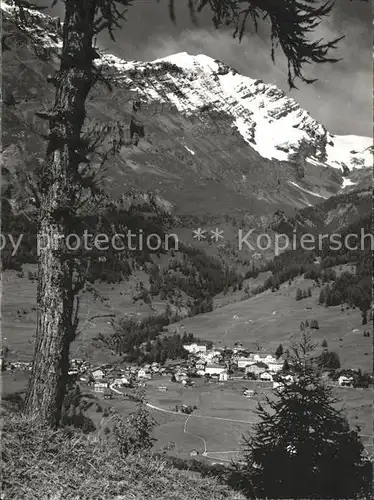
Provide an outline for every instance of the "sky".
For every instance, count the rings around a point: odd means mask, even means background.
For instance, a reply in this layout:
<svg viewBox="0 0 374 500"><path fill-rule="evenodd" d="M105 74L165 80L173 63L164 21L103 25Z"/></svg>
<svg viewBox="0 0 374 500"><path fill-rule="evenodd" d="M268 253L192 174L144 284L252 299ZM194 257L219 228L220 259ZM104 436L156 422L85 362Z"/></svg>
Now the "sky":
<svg viewBox="0 0 374 500"><path fill-rule="evenodd" d="M127 60L150 61L179 52L194 54L202 53L220 60L233 67L246 76L276 84L296 100L331 132L337 134L354 134L372 136L373 131L372 94L372 3L361 0L337 0L331 14L320 26L317 35L327 40L346 35L332 55L343 60L336 63L314 64L304 68L305 76L319 79L314 84L306 84L300 81L296 83L298 90L289 90L284 56L279 51L275 66L270 57L270 43L265 26L260 28L260 33L256 34L250 26L248 32L241 43L232 37L233 29L224 27L217 30L213 27L210 11L206 10L199 15L199 25L195 27L189 17L186 0L175 0L177 19L177 25L173 24L168 15L168 0L133 0L133 4L129 9L126 22L121 29L116 32L116 43L112 42L107 35L100 36L99 45L107 51ZM61 0L50 14L63 16L63 4ZM45 5L52 0L37 0L37 3Z"/></svg>

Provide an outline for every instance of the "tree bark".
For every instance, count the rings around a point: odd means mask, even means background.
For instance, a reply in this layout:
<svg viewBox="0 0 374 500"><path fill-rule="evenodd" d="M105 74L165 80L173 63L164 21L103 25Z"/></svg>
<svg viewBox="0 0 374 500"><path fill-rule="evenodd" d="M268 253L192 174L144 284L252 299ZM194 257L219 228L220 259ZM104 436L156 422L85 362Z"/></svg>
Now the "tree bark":
<svg viewBox="0 0 374 500"><path fill-rule="evenodd" d="M85 118L85 102L89 91L93 84L93 43L96 0L65 0L65 19L63 29L63 44L60 67L55 80L56 91L54 106L48 117L50 129L45 163L39 187L40 191L40 207L38 225L39 256L38 261L37 325L35 351L31 374L24 407L25 414L51 426L56 427L59 423L68 375L70 345L75 336L74 307L75 298L73 262L66 246L66 236L74 231L74 222L76 215L79 189L78 170L83 147L81 139L82 128Z"/></svg>

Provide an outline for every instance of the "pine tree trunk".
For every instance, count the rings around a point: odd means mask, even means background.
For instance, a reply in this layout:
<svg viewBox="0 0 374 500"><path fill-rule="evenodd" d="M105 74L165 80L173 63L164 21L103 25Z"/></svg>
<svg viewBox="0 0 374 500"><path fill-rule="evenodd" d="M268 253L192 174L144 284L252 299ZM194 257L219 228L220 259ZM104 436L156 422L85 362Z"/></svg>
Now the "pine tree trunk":
<svg viewBox="0 0 374 500"><path fill-rule="evenodd" d="M65 20L63 28L63 44L60 68L55 81L56 91L54 106L49 117L50 132L45 165L40 185L41 204L39 214L38 226L39 256L38 260L37 325L35 351L31 375L24 408L26 414L54 427L59 425L68 374L70 344L74 337L73 317L74 313L73 265L66 248L66 236L74 230L78 192L77 185L77 174L81 149L81 133L85 115L85 101L93 83L93 52L92 43L94 32L93 27L96 0L65 0Z"/></svg>

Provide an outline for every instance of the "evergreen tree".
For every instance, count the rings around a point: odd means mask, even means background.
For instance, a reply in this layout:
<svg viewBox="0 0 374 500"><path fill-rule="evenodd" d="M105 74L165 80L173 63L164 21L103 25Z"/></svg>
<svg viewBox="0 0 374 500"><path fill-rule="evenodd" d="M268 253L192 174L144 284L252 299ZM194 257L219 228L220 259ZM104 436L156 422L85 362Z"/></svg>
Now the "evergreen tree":
<svg viewBox="0 0 374 500"><path fill-rule="evenodd" d="M149 339L146 343L145 350L148 352L150 352L152 348L152 344L150 340Z"/></svg>
<svg viewBox="0 0 374 500"><path fill-rule="evenodd" d="M319 329L319 325L318 320L314 319L312 319L310 323L310 328L313 329Z"/></svg>
<svg viewBox="0 0 374 500"><path fill-rule="evenodd" d="M366 325L367 323L367 311L365 310L366 311L361 311L362 319L362 325Z"/></svg>
<svg viewBox="0 0 374 500"><path fill-rule="evenodd" d="M321 305L325 304L326 299L326 295L325 288L322 288L320 291L318 302Z"/></svg>
<svg viewBox="0 0 374 500"><path fill-rule="evenodd" d="M258 498L286 498L290 499L313 498L319 499L324 498L361 498L370 496L372 475L371 463L363 457L364 448L356 431L351 430L341 410L336 409L337 400L331 395L331 389L324 384L313 361L312 354L315 348L307 334L302 334L300 346L293 346L292 363L295 374L295 380L292 384L284 386L283 391L276 391L276 399L267 399L266 405L259 404L258 413L261 420L255 427L255 433L245 439L245 448L246 464L243 468L243 474L247 479L249 494Z"/></svg>
<svg viewBox="0 0 374 500"><path fill-rule="evenodd" d="M284 351L283 352L283 348L282 344L279 344L279 345L276 350L275 354L277 359L278 359L282 356Z"/></svg>
<svg viewBox="0 0 374 500"><path fill-rule="evenodd" d="M329 351L325 350L321 354L317 359L320 367L334 370L339 369L341 365L339 357L337 353L333 351Z"/></svg>
<svg viewBox="0 0 374 500"><path fill-rule="evenodd" d="M286 358L283 364L282 371L284 372L288 372L290 370L290 366L288 361Z"/></svg>

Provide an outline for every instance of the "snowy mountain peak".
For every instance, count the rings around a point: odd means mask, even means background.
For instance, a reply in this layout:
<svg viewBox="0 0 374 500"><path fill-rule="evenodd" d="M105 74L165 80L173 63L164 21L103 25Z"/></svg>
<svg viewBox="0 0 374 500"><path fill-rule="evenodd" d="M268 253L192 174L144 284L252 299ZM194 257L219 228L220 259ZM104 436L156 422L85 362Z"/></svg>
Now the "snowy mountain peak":
<svg viewBox="0 0 374 500"><path fill-rule="evenodd" d="M148 62L135 61L128 63L108 55L103 55L103 63L116 66L118 70L130 73L128 82L133 84L138 92L152 100L171 101L181 113L195 114L203 108L223 112L231 117L233 126L239 131L245 141L264 158L282 161L306 161L310 163L321 163L345 171L357 167L372 166L372 155L370 149L372 138L355 136L335 136L316 120L293 99L275 85L267 84L260 80L241 75L234 69L224 63L203 54L193 55L186 52L182 52ZM141 80L134 78L134 70L145 76Z"/></svg>
<svg viewBox="0 0 374 500"><path fill-rule="evenodd" d="M215 60L210 57L203 54L193 55L186 52L181 52L162 58L151 61L154 63L168 62L177 66L187 71L192 71L199 68L209 73L209 72L213 73L218 70L218 64Z"/></svg>
<svg viewBox="0 0 374 500"><path fill-rule="evenodd" d="M151 62L127 61L113 55L102 52L101 57L96 63L109 69L111 74L119 83L123 83L149 101L168 102L174 105L179 112L188 115L200 115L202 110L219 112L226 115L248 145L266 159L302 163L304 168L309 164L329 166L340 169L345 173L355 167L372 167L372 138L351 135L343 136L335 136L316 120L293 99L275 85L242 75L225 63L203 54L193 55L186 52L177 53ZM26 10L35 21L33 31L42 45L59 48L61 41L55 19L35 11ZM2 2L1 8L5 16L12 16L14 8Z"/></svg>

